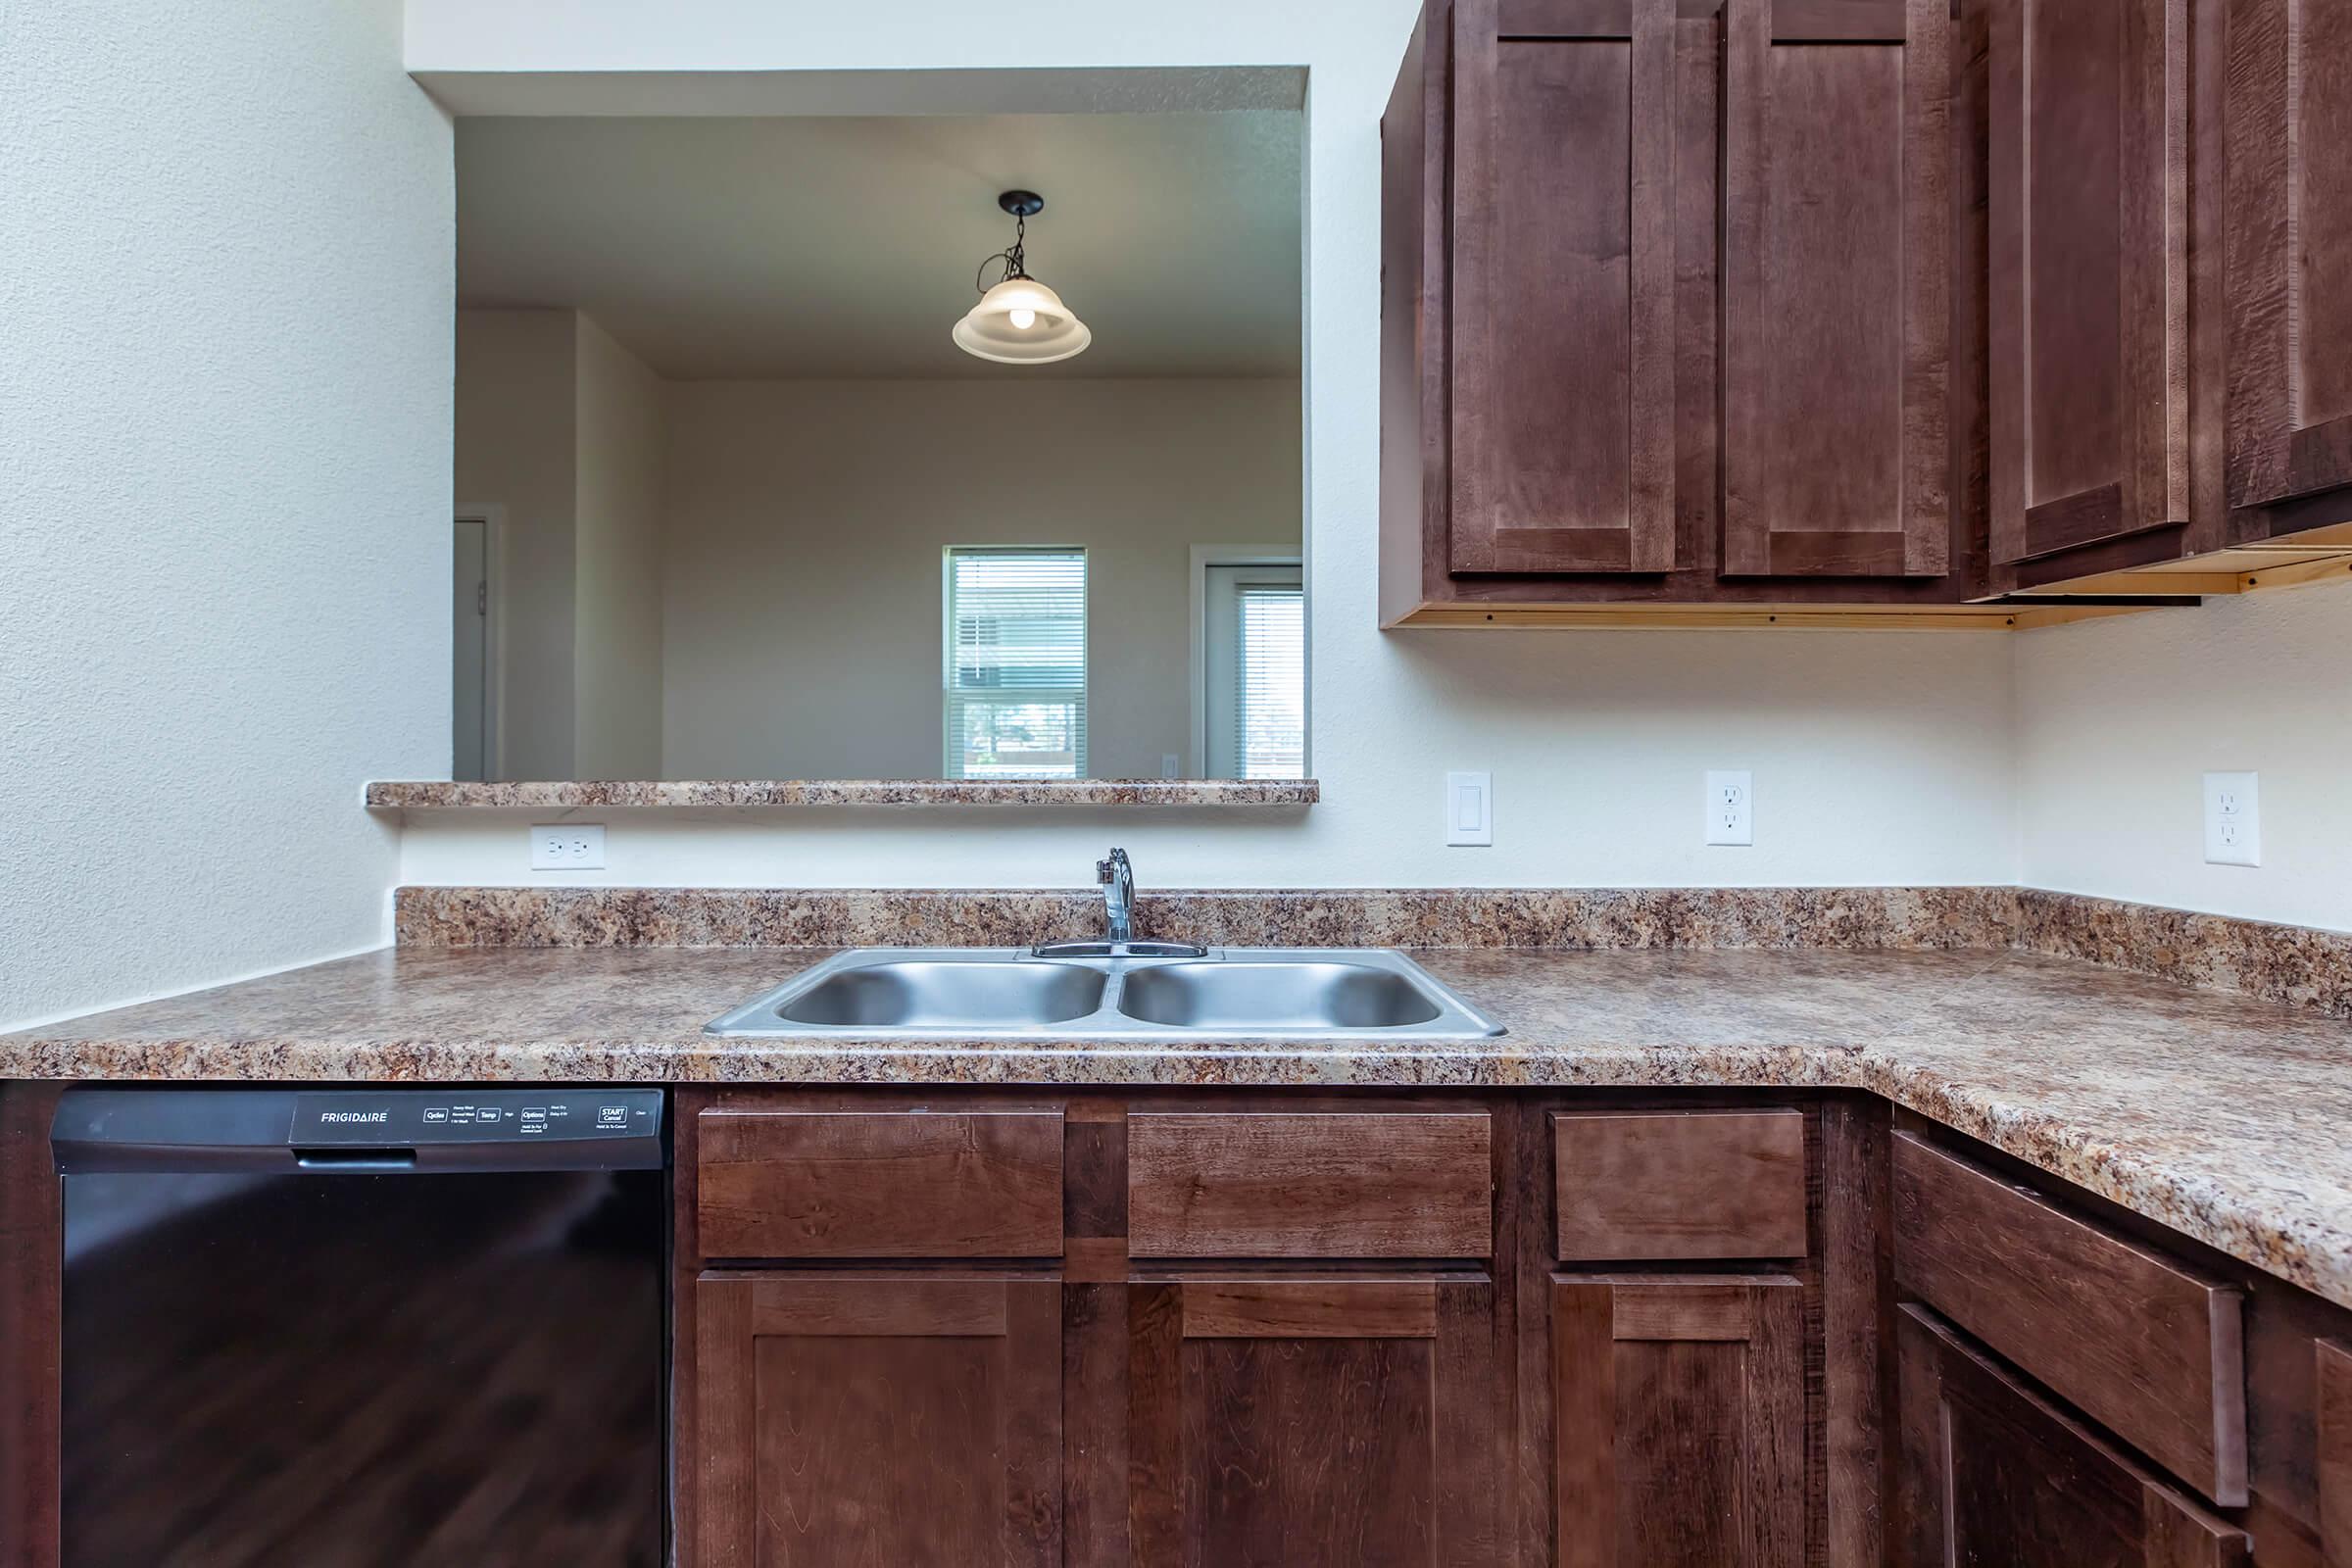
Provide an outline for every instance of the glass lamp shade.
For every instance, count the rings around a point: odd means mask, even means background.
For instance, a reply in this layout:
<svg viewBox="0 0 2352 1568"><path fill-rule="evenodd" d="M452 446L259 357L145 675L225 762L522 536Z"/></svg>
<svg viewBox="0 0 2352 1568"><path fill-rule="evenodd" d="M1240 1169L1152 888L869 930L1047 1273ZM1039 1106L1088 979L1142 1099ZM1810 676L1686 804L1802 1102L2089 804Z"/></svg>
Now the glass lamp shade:
<svg viewBox="0 0 2352 1568"><path fill-rule="evenodd" d="M1042 364L1067 359L1084 351L1091 342L1091 333L1053 289L1030 277L1011 277L993 286L953 328L953 341L966 352L983 359L1005 364Z"/></svg>

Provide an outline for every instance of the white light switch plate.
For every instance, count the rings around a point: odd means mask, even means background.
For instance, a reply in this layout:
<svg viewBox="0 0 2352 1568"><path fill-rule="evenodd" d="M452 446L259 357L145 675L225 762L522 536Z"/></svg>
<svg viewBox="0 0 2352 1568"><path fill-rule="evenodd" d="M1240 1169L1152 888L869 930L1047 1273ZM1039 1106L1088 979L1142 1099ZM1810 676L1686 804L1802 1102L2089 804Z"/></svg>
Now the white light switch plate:
<svg viewBox="0 0 2352 1568"><path fill-rule="evenodd" d="M534 824L530 829L530 868L537 870L602 869L605 865L605 829L602 824Z"/></svg>
<svg viewBox="0 0 2352 1568"><path fill-rule="evenodd" d="M2260 866L2260 830L2258 773L2248 772L2207 772L2203 776L2204 858L2207 863L2251 866Z"/></svg>
<svg viewBox="0 0 2352 1568"><path fill-rule="evenodd" d="M1446 776L1446 844L1449 846L1491 846L1493 842L1493 788L1491 771L1449 771Z"/></svg>
<svg viewBox="0 0 2352 1568"><path fill-rule="evenodd" d="M1705 774L1706 806L1703 842L1708 845L1745 846L1753 844L1753 795L1752 774L1747 770L1710 770Z"/></svg>

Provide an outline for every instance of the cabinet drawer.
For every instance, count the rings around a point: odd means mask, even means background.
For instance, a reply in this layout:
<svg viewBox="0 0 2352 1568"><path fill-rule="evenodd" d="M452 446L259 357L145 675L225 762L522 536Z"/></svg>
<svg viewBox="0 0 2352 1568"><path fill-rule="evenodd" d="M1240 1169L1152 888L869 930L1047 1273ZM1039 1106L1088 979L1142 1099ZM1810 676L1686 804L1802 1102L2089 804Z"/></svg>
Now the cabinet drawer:
<svg viewBox="0 0 2352 1568"><path fill-rule="evenodd" d="M1128 1120L1130 1255L1134 1256L1437 1258L1485 1256L1492 1250L1491 1117L1482 1111L1435 1113L1134 1113Z"/></svg>
<svg viewBox="0 0 2352 1568"><path fill-rule="evenodd" d="M1804 1115L1794 1108L1753 1112L1714 1111L1585 1114L1563 1113L1552 1116L1557 1257L1568 1261L1798 1257L1807 1253Z"/></svg>
<svg viewBox="0 0 2352 1568"><path fill-rule="evenodd" d="M710 1108L696 1118L696 1193L701 1255L707 1258L1045 1257L1062 1252L1062 1116L1058 1110L937 1113L919 1111L811 1112Z"/></svg>
<svg viewBox="0 0 2352 1568"><path fill-rule="evenodd" d="M2042 1199L1905 1133L1894 1140L1894 1231L1897 1281L1940 1313L2222 1506L2239 1506L2247 1501L2244 1379L2239 1293L2140 1245L2088 1223Z"/></svg>

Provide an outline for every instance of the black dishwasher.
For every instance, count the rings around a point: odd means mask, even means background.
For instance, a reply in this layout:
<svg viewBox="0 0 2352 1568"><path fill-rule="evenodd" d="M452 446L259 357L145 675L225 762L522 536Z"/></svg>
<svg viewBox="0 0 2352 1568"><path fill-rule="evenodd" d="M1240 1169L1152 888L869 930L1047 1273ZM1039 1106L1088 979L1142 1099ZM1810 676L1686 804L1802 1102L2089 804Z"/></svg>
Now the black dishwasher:
<svg viewBox="0 0 2352 1568"><path fill-rule="evenodd" d="M662 1091L564 1088L516 1090L73 1089L62 1098L51 1135L65 1195L62 1524L65 1568L409 1568L413 1565L655 1568L665 1553L665 1155Z"/></svg>

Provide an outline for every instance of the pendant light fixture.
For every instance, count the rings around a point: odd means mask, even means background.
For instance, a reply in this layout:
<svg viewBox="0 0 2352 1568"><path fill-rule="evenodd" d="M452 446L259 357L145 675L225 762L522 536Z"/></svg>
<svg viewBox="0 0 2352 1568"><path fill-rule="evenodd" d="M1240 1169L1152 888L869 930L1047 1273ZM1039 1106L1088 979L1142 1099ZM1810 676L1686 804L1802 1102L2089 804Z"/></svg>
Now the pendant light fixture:
<svg viewBox="0 0 2352 1568"><path fill-rule="evenodd" d="M1016 220L1016 238L1010 248L984 259L975 281L983 296L953 328L954 342L967 353L992 362L1020 365L1043 364L1068 359L1084 351L1091 342L1091 332L1052 288L1031 277L1025 270L1025 220L1043 210L1044 199L1032 191L1012 190L1000 194L999 206ZM982 283L992 264L1003 264L1000 280L991 287Z"/></svg>

